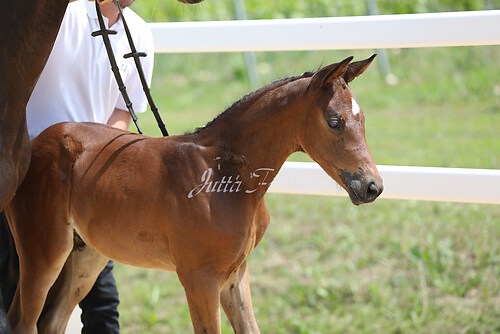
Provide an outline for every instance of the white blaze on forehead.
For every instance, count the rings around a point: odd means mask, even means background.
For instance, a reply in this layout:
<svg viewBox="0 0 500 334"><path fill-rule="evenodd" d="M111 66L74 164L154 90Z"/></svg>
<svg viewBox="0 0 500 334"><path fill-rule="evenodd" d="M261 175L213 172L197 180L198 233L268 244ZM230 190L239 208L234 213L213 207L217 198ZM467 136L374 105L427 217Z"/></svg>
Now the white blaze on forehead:
<svg viewBox="0 0 500 334"><path fill-rule="evenodd" d="M359 114L360 110L360 108L358 104L354 98L352 98L352 114L355 115Z"/></svg>

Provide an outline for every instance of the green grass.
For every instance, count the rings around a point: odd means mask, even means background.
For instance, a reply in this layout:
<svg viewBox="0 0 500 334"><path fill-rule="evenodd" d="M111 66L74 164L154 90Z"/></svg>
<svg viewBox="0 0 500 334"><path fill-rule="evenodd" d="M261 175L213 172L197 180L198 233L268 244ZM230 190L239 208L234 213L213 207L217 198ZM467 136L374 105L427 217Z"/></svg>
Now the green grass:
<svg viewBox="0 0 500 334"><path fill-rule="evenodd" d="M267 194L267 200L271 215L271 225L263 241L249 258L255 311L262 333L500 333L500 206L488 205L379 200L370 205L354 207L347 198ZM367 138L377 164L488 168L500 169L500 47L476 47L394 50L389 51L391 65L400 82L395 87L384 84L375 66L351 85L367 118ZM157 55L153 93L171 133L181 133L204 124L250 90L247 84L242 54L205 54L201 55ZM118 265L115 272L121 294L122 333L190 333L192 329L183 290L175 274ZM262 84L278 78L316 69L319 65L343 59L349 52L257 53ZM160 136L151 115L140 115L141 123L147 134ZM358 58L369 56L371 51L352 52ZM225 319L223 333L233 332ZM305 160L304 155L294 155L293 159Z"/></svg>

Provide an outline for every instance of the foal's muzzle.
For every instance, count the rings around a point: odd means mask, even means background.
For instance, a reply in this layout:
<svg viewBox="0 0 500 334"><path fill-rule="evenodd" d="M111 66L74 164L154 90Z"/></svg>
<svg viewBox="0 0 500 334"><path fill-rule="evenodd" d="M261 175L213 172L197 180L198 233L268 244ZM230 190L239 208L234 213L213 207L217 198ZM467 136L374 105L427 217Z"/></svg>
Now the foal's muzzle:
<svg viewBox="0 0 500 334"><path fill-rule="evenodd" d="M383 191L383 186L382 181L378 178L373 178L365 176L355 174L351 174L347 172L343 172L341 176L342 181L346 187L351 200L353 204L357 205L369 203L373 202Z"/></svg>

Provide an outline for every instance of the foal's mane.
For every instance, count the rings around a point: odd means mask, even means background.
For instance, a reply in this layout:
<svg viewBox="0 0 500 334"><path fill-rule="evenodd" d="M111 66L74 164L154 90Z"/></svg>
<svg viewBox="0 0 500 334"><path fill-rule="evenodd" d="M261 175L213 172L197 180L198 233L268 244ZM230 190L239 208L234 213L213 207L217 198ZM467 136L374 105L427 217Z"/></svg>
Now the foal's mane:
<svg viewBox="0 0 500 334"><path fill-rule="evenodd" d="M204 126L199 128L196 128L194 132L187 134L197 134L208 128L220 123L228 120L237 115L240 110L245 110L267 93L277 88L299 79L312 77L314 74L314 72L306 72L301 75L297 76L293 76L281 79L264 86L255 91L248 94L239 100L235 102L223 112L221 113L215 118Z"/></svg>

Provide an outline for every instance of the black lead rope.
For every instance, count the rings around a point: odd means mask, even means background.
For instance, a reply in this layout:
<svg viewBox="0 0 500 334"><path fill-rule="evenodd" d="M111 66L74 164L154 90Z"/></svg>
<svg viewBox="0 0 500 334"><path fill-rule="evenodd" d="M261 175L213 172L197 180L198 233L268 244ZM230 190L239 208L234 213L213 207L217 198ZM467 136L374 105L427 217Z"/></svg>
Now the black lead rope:
<svg viewBox="0 0 500 334"><path fill-rule="evenodd" d="M137 52L129 29L124 16L121 6L117 0L116 4L118 7L122 20L131 51L130 53L124 55L125 59L133 57L140 79L143 89L151 109L159 127L164 137L169 136L168 132L164 123L153 100L152 96L145 77L141 62L140 57L146 57L148 53L144 52Z"/></svg>
<svg viewBox="0 0 500 334"><path fill-rule="evenodd" d="M134 122L139 133L142 134L142 131L138 123L138 120L127 92L117 65L115 57L110 42L109 35L114 35L118 33L114 30L106 29L98 1L96 0L96 10L100 28L101 29L92 33L92 37L102 36L111 66L112 71L114 75L129 112ZM153 100L145 77L140 58L148 55L144 52L137 52L120 6L117 0L116 1L124 27L131 50L131 53L126 54L123 58L129 58L133 57L141 82L149 104L163 136L168 136L168 133L155 104Z"/></svg>
<svg viewBox="0 0 500 334"><path fill-rule="evenodd" d="M138 120L127 92L118 68L110 42L109 35L114 35L118 33L114 30L106 29L98 1L98 0L95 1L98 19L100 30L91 33L92 37L102 36L105 47L107 52L108 58L110 62L111 68L117 82L120 91L123 97L126 104L128 110L134 122L139 133L141 134L143 133L138 123Z"/></svg>

